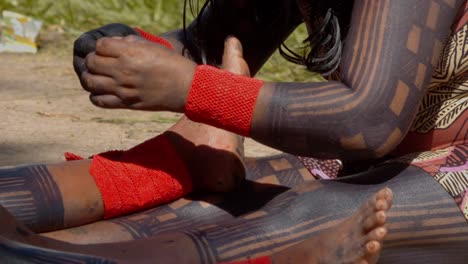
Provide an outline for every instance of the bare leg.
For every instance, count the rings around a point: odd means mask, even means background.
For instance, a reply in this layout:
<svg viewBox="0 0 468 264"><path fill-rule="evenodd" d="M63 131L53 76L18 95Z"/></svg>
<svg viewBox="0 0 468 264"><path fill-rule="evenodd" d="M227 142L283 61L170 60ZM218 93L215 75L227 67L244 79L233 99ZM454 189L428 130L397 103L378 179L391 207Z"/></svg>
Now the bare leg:
<svg viewBox="0 0 468 264"><path fill-rule="evenodd" d="M19 259L32 262L40 259L45 262L56 261L60 259L67 261L76 260L95 260L105 258L116 260L129 261L136 263L150 262L155 263L213 263L214 259L206 261L200 253L198 244L190 233L165 233L148 239L116 244L106 244L90 246L76 246L36 236L16 221L2 207L0 214L2 221L2 227L0 227L0 242L4 260L10 261ZM366 201L354 215L343 222L336 228L323 231L320 236L307 240L282 252L274 254L273 250L268 252L276 263L290 263L291 257L301 256L302 262L316 263L320 261L328 262L338 260L345 260L351 263L375 263L381 248L381 244L386 232L385 224L387 211L392 205L392 192L388 189L384 189ZM205 237L209 237L211 232L207 230ZM237 220L233 220L230 224L236 224ZM220 258L215 261L223 261L226 259ZM312 247L316 253L310 253ZM335 251L342 254L336 256ZM249 257L248 253L242 257ZM185 254L179 254L182 250Z"/></svg>
<svg viewBox="0 0 468 264"><path fill-rule="evenodd" d="M90 241L95 243L99 236L106 237L106 233L119 232L119 241L161 235L160 232L178 230L190 236L197 245L201 258L210 257L208 262L221 260L232 261L248 255L265 255L303 241L340 222L358 208L359 203L366 196L386 186L390 187L395 195L394 205L388 216L389 235L386 240L380 263L399 263L403 257L410 259L412 263L445 263L462 263L468 256L468 226L453 199L433 178L424 171L416 167L398 163L387 163L365 173L335 181L314 181L305 183L288 191L288 188L270 183L294 185L308 177L291 156L280 156L276 158L260 159L248 162L248 178L252 178L264 184L249 181L237 192L220 199L211 199L211 205L197 201L191 202L178 202L135 215L106 222L102 222L97 226L84 227L77 230L64 230L61 238L69 239L83 243ZM107 238L109 242L116 238Z"/></svg>
<svg viewBox="0 0 468 264"><path fill-rule="evenodd" d="M56 239L79 244L102 243L118 242L145 238L164 231L174 231L206 225L208 223L221 222L233 219L238 216L252 212L260 209L277 195L286 191L307 181L314 181L314 179L297 158L290 155L283 154L275 156L255 159L246 159L247 181L232 194L199 194L186 197L167 205L151 209L143 212L106 221L97 222L89 225L52 232L43 235Z"/></svg>
<svg viewBox="0 0 468 264"><path fill-rule="evenodd" d="M101 195L92 176L88 173L92 160L82 160L49 165L35 165L0 169L0 205L4 206L9 210L21 221L37 232L51 231L91 223L103 219L104 209ZM238 136L206 125L200 125L189 120L184 117L165 134L182 157L196 183L195 190L226 191L230 190L239 184L245 177L242 143Z"/></svg>
<svg viewBox="0 0 468 264"><path fill-rule="evenodd" d="M392 193L390 189L383 189L376 194L373 198L367 200L354 215L334 228L327 230L311 238L277 253L273 254L274 263L366 263L371 264L377 262L382 246L382 242L387 233L386 227L384 226L387 220L387 212L391 207L393 199Z"/></svg>

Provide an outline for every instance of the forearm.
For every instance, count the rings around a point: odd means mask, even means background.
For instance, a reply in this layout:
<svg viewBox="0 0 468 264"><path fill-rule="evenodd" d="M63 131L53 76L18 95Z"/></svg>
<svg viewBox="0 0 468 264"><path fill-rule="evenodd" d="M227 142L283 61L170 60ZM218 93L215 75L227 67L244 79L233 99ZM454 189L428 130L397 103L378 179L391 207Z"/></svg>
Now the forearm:
<svg viewBox="0 0 468 264"><path fill-rule="evenodd" d="M340 82L318 83L266 83L261 90L256 105L252 121L251 135L253 139L270 146L292 154L322 158L340 158L346 160L356 160L374 158L382 156L399 143L409 124L409 117L403 120L392 111L395 110L400 111L403 116L415 110L420 99L418 94L412 94L406 99L409 106L403 110L401 105L389 110L392 100L392 91L382 92L386 89L371 89L366 97L361 91L356 91Z"/></svg>

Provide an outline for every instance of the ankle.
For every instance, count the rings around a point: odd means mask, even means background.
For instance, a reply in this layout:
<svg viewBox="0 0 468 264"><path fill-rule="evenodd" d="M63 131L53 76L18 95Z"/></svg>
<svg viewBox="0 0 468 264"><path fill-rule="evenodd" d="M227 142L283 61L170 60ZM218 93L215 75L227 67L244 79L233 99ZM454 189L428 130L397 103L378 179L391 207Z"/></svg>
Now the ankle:
<svg viewBox="0 0 468 264"><path fill-rule="evenodd" d="M93 177L100 192L104 205L104 218L111 218L139 211L157 206L177 199L192 191L192 179L183 161L165 135L160 135L137 146L127 151L112 151L95 155L91 164L90 173Z"/></svg>

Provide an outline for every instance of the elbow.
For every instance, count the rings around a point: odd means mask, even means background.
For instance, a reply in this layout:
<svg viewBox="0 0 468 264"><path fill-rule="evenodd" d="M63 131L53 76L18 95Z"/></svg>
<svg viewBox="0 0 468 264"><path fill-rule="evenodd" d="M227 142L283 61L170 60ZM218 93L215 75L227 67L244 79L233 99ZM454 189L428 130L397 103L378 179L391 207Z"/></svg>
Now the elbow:
<svg viewBox="0 0 468 264"><path fill-rule="evenodd" d="M404 135L399 128L392 127L386 124L374 125L365 124L361 122L357 123L353 122L352 127L347 127L347 125L342 123L342 130L335 130L336 134L332 132L328 134L318 134L314 131L303 130L301 134L296 134L287 141L296 143L292 145L284 144L278 144L276 148L295 155L325 159L333 159L337 158L343 160L354 161L379 159L391 153L400 143L404 137ZM359 131L355 133L349 133L343 131ZM342 136L347 133L350 136Z"/></svg>
<svg viewBox="0 0 468 264"><path fill-rule="evenodd" d="M379 159L393 152L403 140L407 132L408 126L406 121L380 109L370 109L370 108L355 115L357 118L350 118L345 124L338 136L339 140L338 143L343 152L343 158L347 160L364 160ZM344 134L348 136L343 137Z"/></svg>
<svg viewBox="0 0 468 264"><path fill-rule="evenodd" d="M403 139L404 136L402 132L399 128L396 128L389 132L389 133L387 137L383 137L381 140L381 144L372 147L372 153L374 153L374 158L381 158L385 156L395 150L398 145L400 144Z"/></svg>
<svg viewBox="0 0 468 264"><path fill-rule="evenodd" d="M389 154L396 149L403 139L406 133L397 125L388 124L384 124L375 128L371 128L364 132L366 135L366 152L370 154L368 158L372 159L376 159L381 158Z"/></svg>

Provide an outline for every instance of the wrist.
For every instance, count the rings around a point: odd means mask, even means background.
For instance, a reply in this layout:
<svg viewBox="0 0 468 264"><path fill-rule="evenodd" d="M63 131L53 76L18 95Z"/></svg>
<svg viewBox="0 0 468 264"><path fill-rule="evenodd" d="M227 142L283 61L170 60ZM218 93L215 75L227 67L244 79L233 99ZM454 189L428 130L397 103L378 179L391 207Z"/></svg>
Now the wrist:
<svg viewBox="0 0 468 264"><path fill-rule="evenodd" d="M186 105L189 99L190 89L191 91L193 81L196 76L197 64L189 59L178 56L186 62L178 65L185 65L183 66L179 66L177 70L179 71L179 78L177 78L177 83L176 87L180 87L180 89L177 93L175 97L176 97L177 102L175 102L176 108L172 110L175 112L184 113L186 109Z"/></svg>
<svg viewBox="0 0 468 264"><path fill-rule="evenodd" d="M204 123L248 137L250 134L252 119L258 95L264 82L256 79L235 74L206 65L201 65L196 67L187 98L185 106L185 112L187 116L194 121Z"/></svg>

